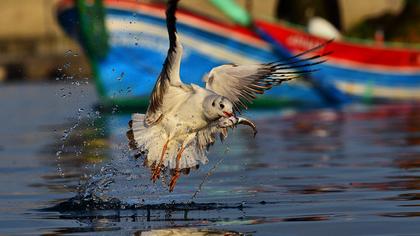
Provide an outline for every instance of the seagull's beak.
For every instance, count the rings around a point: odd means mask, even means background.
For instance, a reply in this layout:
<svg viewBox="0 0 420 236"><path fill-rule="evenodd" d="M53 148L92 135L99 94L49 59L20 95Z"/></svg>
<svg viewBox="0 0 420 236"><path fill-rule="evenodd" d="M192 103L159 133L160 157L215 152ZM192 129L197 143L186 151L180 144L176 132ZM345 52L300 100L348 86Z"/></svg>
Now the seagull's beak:
<svg viewBox="0 0 420 236"><path fill-rule="evenodd" d="M223 113L227 119L228 118L234 116L234 115L235 114L224 111Z"/></svg>

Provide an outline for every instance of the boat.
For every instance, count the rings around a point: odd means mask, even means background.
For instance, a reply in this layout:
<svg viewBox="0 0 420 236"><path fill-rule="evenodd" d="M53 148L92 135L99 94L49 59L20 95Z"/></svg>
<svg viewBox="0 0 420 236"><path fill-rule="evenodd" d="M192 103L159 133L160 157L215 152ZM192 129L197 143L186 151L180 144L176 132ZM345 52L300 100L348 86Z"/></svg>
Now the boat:
<svg viewBox="0 0 420 236"><path fill-rule="evenodd" d="M320 84L327 83L332 85L354 100L393 101L420 101L420 47L414 45L411 47L405 45L388 43L384 42L380 43L376 42L349 40L344 39L331 42L325 50L334 52L328 56L327 61L319 66L320 70L312 75L316 81L317 79ZM326 40L310 34L301 28L292 25L285 22L273 22L254 20L254 26L262 37L272 44L277 46L278 51L283 54L288 55L308 49Z"/></svg>
<svg viewBox="0 0 420 236"><path fill-rule="evenodd" d="M117 106L121 108L126 107L143 108L147 106L149 97L166 55L168 43L165 20L165 6L161 4L148 4L130 0L97 0L89 4L84 1L60 0L57 10L58 20L65 31L83 46L92 66L93 74L102 105L108 107ZM392 44L350 40L344 38L330 43L324 50L334 52L328 56L326 62L317 66L320 70L312 74L309 80L300 80L283 84L268 91L265 95L258 98L252 107L276 107L288 104L308 104L312 105L345 103L349 102L404 101L420 101L420 51L418 46L410 47ZM309 49L326 41L326 39L309 34L302 28L283 22L271 22L249 18L245 13L236 14L244 19L235 21L245 26L222 23L182 9L177 12L178 28L185 50L180 77L187 83L202 84L202 77L214 67L226 63L260 63L280 60ZM221 10L227 13L235 4L232 0L211 1L226 8Z"/></svg>
<svg viewBox="0 0 420 236"><path fill-rule="evenodd" d="M132 0L103 0L88 4L82 1L60 0L57 9L58 20L63 29L83 46L92 66L93 74L102 105L124 107L145 108L148 103L148 99L167 53L168 41L165 19L165 6L160 4L150 4L142 3ZM203 84L202 77L214 67L228 63L235 63L240 64L279 61L279 55L272 50L272 46L247 27L223 23L180 9L177 13L177 26L184 48L184 52L181 71L181 77L185 83ZM324 99L306 83L298 81L273 88L254 102L254 107L276 107L288 104L322 104ZM99 20L103 16L103 23Z"/></svg>
<svg viewBox="0 0 420 236"><path fill-rule="evenodd" d="M341 37L329 44L324 50L332 52L325 63L319 65L320 71L313 74L311 78L314 85L333 88L328 91L336 102L387 102L420 101L420 45L384 42L377 42L373 41ZM327 40L309 33L304 27L278 20L272 21L253 19L233 0L211 0L218 8L234 21L242 25L246 25L251 28L263 39L270 44L281 57L288 57L292 55L309 49Z"/></svg>
<svg viewBox="0 0 420 236"><path fill-rule="evenodd" d="M352 102L375 102L382 101L386 102L415 101L420 101L420 44L410 44L383 42L379 42L341 37L328 44L325 50L332 53L327 57L327 61L319 66L321 70L311 76L313 85L323 87L328 95L333 95L332 100L345 103ZM292 55L309 49L326 41L326 39L311 34L303 27L279 20L271 21L251 18L245 9L241 8L234 0L211 0L211 2L235 22L250 27L262 38L271 45L276 52L282 57L288 57Z"/></svg>

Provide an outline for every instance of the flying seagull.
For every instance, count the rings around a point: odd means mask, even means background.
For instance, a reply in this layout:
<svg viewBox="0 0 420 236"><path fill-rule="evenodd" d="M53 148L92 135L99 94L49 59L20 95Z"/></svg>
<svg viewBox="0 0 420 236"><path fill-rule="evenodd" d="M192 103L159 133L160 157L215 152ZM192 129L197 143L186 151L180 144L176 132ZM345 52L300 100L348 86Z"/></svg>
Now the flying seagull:
<svg viewBox="0 0 420 236"><path fill-rule="evenodd" d="M168 170L171 176L169 187L169 192L173 190L181 173L188 174L191 169L198 168L199 164L204 164L208 161L206 154L209 148L216 140L217 135L222 140L227 137L228 129L240 124L250 125L256 134L256 126L247 119L236 115L255 99L257 95L283 82L297 78L313 71L307 68L323 62L323 57L327 54L321 54L301 59L298 58L325 46L325 43L295 56L283 62L274 62L262 64L246 65L228 64L219 66L212 69L205 78L205 88L192 84L184 84L180 78L180 66L183 50L176 28L176 20L175 16L178 0L169 0L166 12L166 20L169 39L169 49L163 67L152 92L146 114L134 113L129 124L130 129L127 134L131 148L136 150L139 156L144 157L144 165L150 168L152 172L151 179L154 183L159 178L161 174Z"/></svg>

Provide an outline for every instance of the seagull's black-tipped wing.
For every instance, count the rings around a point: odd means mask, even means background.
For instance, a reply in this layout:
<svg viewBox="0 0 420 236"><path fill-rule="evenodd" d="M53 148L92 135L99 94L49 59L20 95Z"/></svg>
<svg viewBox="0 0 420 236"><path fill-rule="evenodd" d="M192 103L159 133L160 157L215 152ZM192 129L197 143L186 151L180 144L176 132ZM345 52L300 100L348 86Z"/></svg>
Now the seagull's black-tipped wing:
<svg viewBox="0 0 420 236"><path fill-rule="evenodd" d="M241 65L229 64L220 66L213 68L205 80L207 89L211 90L220 95L227 97L230 101L234 103L235 109L238 113L241 109L247 109L247 104L251 103L255 99L257 94L262 94L267 90L285 81L303 77L307 74L317 70L314 66L325 61L324 57L330 54L330 52L323 53L323 52L308 56L309 54L325 47L331 40L298 54L283 61L251 65Z"/></svg>
<svg viewBox="0 0 420 236"><path fill-rule="evenodd" d="M161 72L157 80L151 95L150 97L149 106L146 115L146 124L150 125L158 121L162 114L162 110L163 98L165 94L170 86L178 86L182 85L179 74L180 69L180 65L183 49L181 44L178 38L176 28L176 20L175 13L177 8L178 0L170 0L168 3L166 13L166 21L169 39L169 49Z"/></svg>

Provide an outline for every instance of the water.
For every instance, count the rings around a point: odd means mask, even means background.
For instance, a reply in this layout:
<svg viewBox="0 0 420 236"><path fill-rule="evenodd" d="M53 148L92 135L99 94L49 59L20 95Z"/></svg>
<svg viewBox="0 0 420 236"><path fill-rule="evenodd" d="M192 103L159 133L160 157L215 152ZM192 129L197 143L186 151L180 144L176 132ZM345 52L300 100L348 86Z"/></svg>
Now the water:
<svg viewBox="0 0 420 236"><path fill-rule="evenodd" d="M164 185L149 183L150 172L142 167L127 149L125 134L128 115L99 113L91 109L96 100L94 89L89 85L57 84L29 84L3 85L0 89L1 116L0 139L0 235L40 234L115 235L170 235L174 234L205 235L241 234L248 235L418 235L420 231L419 217L420 213L420 106L410 104L349 107L340 112L324 109L300 111L285 110L264 112L256 111L246 114L255 120L259 131L255 140L247 127L233 131L226 143L214 146L209 154L210 163L180 179L174 192L170 194Z"/></svg>

